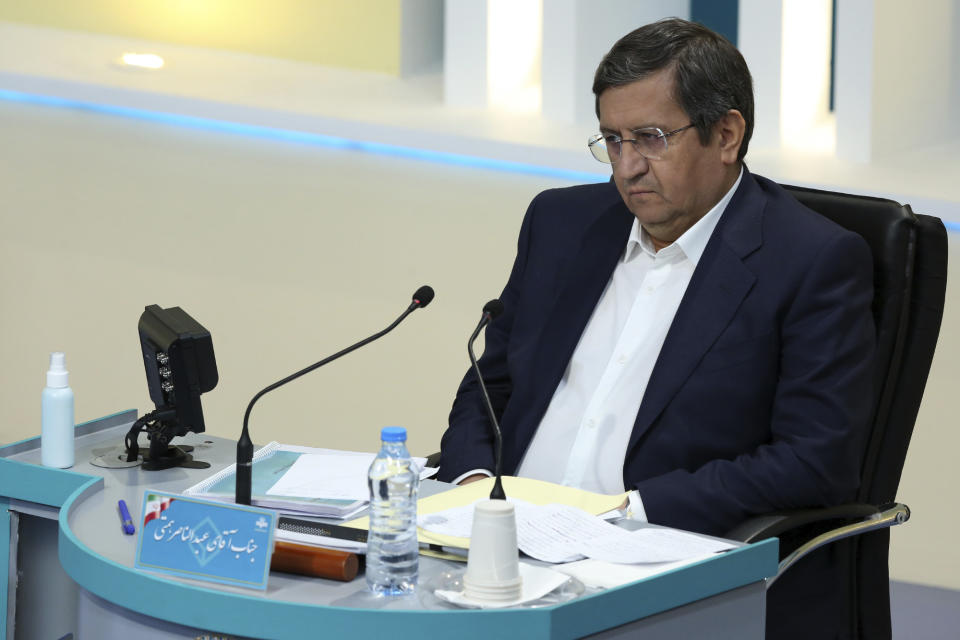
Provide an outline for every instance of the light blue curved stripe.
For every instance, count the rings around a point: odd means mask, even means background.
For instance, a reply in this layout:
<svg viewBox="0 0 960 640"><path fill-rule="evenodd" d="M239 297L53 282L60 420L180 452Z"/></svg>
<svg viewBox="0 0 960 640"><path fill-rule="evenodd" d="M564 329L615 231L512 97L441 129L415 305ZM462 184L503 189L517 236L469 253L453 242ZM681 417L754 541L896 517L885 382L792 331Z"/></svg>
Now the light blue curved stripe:
<svg viewBox="0 0 960 640"><path fill-rule="evenodd" d="M597 173L568 170L544 166L387 144L298 131L134 108L0 89L0 99L53 107L79 109L92 112L164 123L173 125L275 140L371 153L465 167L543 176L577 182L606 182L610 176Z"/></svg>
<svg viewBox="0 0 960 640"><path fill-rule="evenodd" d="M119 106L102 104L92 102L0 89L0 100L4 100L62 108L69 108L218 132L339 149L359 151L383 155L465 167L531 175L537 175L576 182L592 183L609 181L609 175L605 174L567 170L544 166L400 146L312 133L254 125ZM960 222L943 221L948 232L960 233Z"/></svg>

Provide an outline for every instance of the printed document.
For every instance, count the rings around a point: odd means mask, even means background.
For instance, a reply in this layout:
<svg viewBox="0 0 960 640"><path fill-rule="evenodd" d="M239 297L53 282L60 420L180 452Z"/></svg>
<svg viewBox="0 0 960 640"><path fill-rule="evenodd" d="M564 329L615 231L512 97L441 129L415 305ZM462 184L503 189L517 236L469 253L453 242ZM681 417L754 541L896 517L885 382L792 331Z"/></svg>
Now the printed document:
<svg viewBox="0 0 960 640"><path fill-rule="evenodd" d="M723 541L673 529L650 527L629 531L616 526L578 508L561 504L536 505L508 497L516 509L518 546L527 555L546 562L557 563L569 562L585 558L623 564L654 563L672 562L732 549L734 545ZM435 534L458 537L469 537L472 524L473 504L420 516L418 524L422 529Z"/></svg>
<svg viewBox="0 0 960 640"><path fill-rule="evenodd" d="M376 454L356 452L331 450L327 452L302 454L266 493L270 495L292 496L296 497L356 500L368 500L367 472ZM422 458L414 458L415 465L422 470L421 478L428 477L437 470L424 467L426 460Z"/></svg>

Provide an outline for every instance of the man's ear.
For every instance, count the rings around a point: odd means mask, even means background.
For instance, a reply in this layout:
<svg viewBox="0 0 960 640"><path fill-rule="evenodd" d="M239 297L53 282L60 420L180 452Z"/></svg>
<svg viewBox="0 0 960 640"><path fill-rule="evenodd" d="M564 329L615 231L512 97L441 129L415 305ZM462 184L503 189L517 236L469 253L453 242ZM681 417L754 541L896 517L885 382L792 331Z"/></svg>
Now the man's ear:
<svg viewBox="0 0 960 640"><path fill-rule="evenodd" d="M730 109L715 126L715 132L719 139L719 146L722 162L729 165L737 162L737 157L745 134L746 124L742 115L737 109Z"/></svg>

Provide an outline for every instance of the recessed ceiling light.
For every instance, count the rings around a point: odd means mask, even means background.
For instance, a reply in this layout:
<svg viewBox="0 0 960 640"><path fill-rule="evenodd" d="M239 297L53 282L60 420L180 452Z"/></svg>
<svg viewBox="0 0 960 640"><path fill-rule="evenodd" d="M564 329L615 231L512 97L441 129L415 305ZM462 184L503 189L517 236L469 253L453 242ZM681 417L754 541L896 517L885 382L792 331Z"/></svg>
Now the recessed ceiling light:
<svg viewBox="0 0 960 640"><path fill-rule="evenodd" d="M127 52L122 55L120 60L123 65L151 69L158 69L164 67L164 59L159 55L148 53L137 53Z"/></svg>

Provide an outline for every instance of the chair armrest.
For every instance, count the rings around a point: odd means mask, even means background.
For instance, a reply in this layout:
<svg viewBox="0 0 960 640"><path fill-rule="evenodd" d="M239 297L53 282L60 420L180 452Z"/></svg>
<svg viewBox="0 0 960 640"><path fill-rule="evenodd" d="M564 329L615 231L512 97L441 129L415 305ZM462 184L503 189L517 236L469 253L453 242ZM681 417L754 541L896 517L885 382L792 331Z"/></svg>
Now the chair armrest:
<svg viewBox="0 0 960 640"><path fill-rule="evenodd" d="M768 589L777 578L803 557L821 547L838 540L905 523L910 517L910 511L908 505L897 503L893 503L888 505L884 505L878 513L864 518L860 521L826 532L810 540L799 547L779 562L777 575L768 581L767 585Z"/></svg>
<svg viewBox="0 0 960 640"><path fill-rule="evenodd" d="M828 530L805 541L781 559L776 576L766 580L768 589L781 575L802 558L823 546L842 539L904 523L910 518L910 509L906 504L892 503L878 507L862 504L851 504L821 509L809 509L758 517L747 521L730 532L728 538L747 542L751 542L789 532L793 529L831 520L853 520L849 523Z"/></svg>
<svg viewBox="0 0 960 640"><path fill-rule="evenodd" d="M767 514L748 519L727 533L723 537L729 539L749 543L777 536L783 533L813 524L835 520L845 520L862 519L877 514L880 510L874 505L858 503L852 503L832 507L791 510Z"/></svg>

